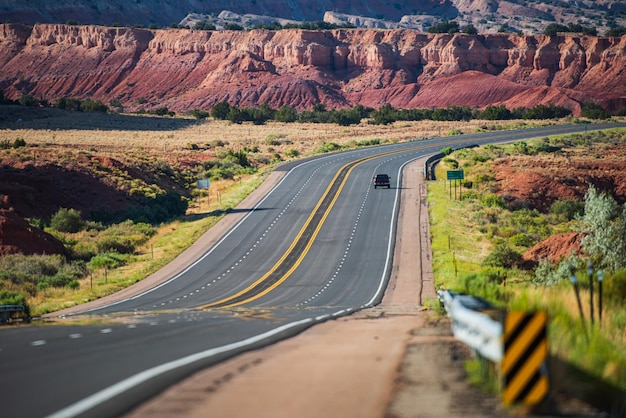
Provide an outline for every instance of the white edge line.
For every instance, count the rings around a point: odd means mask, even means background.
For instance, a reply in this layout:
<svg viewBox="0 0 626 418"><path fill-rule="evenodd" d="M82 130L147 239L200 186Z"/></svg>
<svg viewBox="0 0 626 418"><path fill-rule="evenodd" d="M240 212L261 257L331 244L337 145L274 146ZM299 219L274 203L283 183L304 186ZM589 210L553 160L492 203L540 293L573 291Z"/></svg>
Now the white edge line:
<svg viewBox="0 0 626 418"><path fill-rule="evenodd" d="M106 308L144 296L176 280L193 268L209 255L224 241L250 216L255 212L258 208L285 180L295 169L313 162L314 160L309 160L294 167L281 179L279 183L272 188L265 196L262 200L257 203L250 212L225 234L217 243L212 246L210 250L205 253L198 259L183 270L164 282L137 295L101 306L82 311L72 314L73 315L78 315Z"/></svg>
<svg viewBox="0 0 626 418"><path fill-rule="evenodd" d="M96 406L113 398L126 391L162 374L207 358L256 343L284 331L307 323L313 321L310 317L306 319L290 323L284 325L261 334L246 339L241 341L214 348L193 354L143 371L108 387L48 416L48 418L60 418L73 417L83 413Z"/></svg>
<svg viewBox="0 0 626 418"><path fill-rule="evenodd" d="M384 289L386 279L390 266L390 260L392 257L392 250L395 244L395 241L391 233L393 232L396 220L397 208L401 191L401 184L397 182L396 195L392 214L392 218L389 225L389 229L390 233L385 264L385 268L381 276L378 288L376 292L373 296L363 307L371 307ZM418 159L430 155L425 153L424 155L420 155L405 162L398 170L396 178L399 180L401 179L401 174L406 165Z"/></svg>

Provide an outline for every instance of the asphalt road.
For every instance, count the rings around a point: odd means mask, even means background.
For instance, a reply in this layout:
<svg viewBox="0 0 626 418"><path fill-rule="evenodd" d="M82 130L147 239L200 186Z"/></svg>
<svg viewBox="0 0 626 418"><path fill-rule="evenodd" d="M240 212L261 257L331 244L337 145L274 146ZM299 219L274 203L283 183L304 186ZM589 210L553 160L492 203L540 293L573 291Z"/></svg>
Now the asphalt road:
<svg viewBox="0 0 626 418"><path fill-rule="evenodd" d="M54 325L38 324L0 329L0 402L2 415L26 417L117 416L191 373L247 350L263 346L294 335L317 323L377 304L381 298L390 273L399 200L398 186L402 167L410 161L449 146L456 148L477 144L519 140L602 127L598 125L574 125L510 132L500 132L417 141L334 154L282 167L287 175L254 207L238 207L247 215L194 263L158 286L126 300L80 313L85 321ZM375 173L388 173L392 178L391 189L373 189L372 178Z"/></svg>

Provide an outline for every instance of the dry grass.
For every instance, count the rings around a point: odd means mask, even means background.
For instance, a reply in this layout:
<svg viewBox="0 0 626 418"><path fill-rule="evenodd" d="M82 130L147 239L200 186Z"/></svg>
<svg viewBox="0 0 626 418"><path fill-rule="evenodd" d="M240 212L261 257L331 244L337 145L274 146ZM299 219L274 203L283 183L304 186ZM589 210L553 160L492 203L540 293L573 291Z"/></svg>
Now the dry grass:
<svg viewBox="0 0 626 418"><path fill-rule="evenodd" d="M347 127L331 124L291 123L270 122L265 125L235 124L223 121L129 115L104 115L75 112L51 112L51 116L44 118L26 119L18 126L13 122L0 123L0 140L12 141L21 137L29 144L67 146L93 149L99 151L121 151L132 148L158 152L171 152L190 149L189 144L195 144L202 149L208 148L217 141L224 141L230 147L258 146L263 152L270 148L280 153L292 148L298 150L301 155L307 155L324 143L332 142L342 145L355 141L378 139L382 141L395 142L434 136L446 136L453 132L474 133L481 128L496 129L503 127L516 127L523 123L519 121L502 121L439 122L431 121L409 122L398 122L388 125L372 125L365 123ZM268 144L274 138L279 145Z"/></svg>

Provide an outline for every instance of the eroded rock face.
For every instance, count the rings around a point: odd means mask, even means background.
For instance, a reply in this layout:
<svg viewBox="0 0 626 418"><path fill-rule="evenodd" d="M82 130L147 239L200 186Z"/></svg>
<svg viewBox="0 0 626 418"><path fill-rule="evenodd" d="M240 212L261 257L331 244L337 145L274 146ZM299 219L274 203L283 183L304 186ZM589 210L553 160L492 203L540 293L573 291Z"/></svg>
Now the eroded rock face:
<svg viewBox="0 0 626 418"><path fill-rule="evenodd" d="M64 246L61 242L51 235L38 228L30 226L21 216L10 210L0 209L0 256L21 253L25 255L42 254L61 254L67 256L67 252Z"/></svg>
<svg viewBox="0 0 626 418"><path fill-rule="evenodd" d="M398 107L465 105L477 107L503 103L511 107L553 103L569 107L577 114L583 99L591 99L613 111L626 107L626 38L602 38L579 36L520 36L509 34L474 35L458 34L426 34L408 30L369 30L365 29L320 31L286 30L221 31L217 32L172 29L158 30L41 24L34 27L3 23L0 27L0 85L6 97L16 99L27 93L52 102L61 97L89 98L106 102L118 99L127 111L167 106L176 111L210 107L224 99L237 106L257 106L265 102L275 108L286 105L302 109L321 102L331 107L362 105L378 107L385 103Z"/></svg>

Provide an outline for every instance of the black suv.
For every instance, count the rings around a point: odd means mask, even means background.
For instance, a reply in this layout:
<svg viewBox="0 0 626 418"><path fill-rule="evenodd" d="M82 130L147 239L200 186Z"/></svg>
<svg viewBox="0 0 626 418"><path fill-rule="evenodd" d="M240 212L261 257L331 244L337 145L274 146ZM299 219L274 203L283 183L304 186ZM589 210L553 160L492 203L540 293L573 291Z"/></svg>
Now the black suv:
<svg viewBox="0 0 626 418"><path fill-rule="evenodd" d="M390 177L386 174L376 174L373 179L374 183L374 188L383 187L391 188L390 187Z"/></svg>

